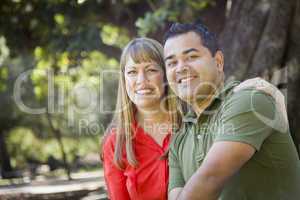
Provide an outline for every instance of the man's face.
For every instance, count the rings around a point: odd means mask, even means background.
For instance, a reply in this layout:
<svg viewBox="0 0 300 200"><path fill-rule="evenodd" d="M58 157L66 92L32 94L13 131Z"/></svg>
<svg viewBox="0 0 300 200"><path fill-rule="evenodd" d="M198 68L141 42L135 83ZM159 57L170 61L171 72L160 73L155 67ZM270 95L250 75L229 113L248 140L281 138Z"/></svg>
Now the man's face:
<svg viewBox="0 0 300 200"><path fill-rule="evenodd" d="M170 86L177 96L178 96L183 100L191 104L199 100L207 98L207 96L212 94L219 85L223 71L223 56L220 50L213 56L207 47L203 46L201 39L195 32L189 32L174 37L167 40L164 47L164 53L166 66L167 78Z"/></svg>

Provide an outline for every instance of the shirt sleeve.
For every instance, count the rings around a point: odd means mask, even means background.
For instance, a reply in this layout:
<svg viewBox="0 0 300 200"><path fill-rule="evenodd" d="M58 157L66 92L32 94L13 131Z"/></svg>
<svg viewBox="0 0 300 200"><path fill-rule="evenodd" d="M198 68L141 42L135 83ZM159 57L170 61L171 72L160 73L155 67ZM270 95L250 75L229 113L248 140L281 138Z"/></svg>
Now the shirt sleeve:
<svg viewBox="0 0 300 200"><path fill-rule="evenodd" d="M115 165L113 161L114 153L114 141L115 135L111 134L107 139L103 147L103 158L104 176L108 191L109 199L114 200L130 200L129 194L126 187L126 178L124 174L124 171L120 169Z"/></svg>
<svg viewBox="0 0 300 200"><path fill-rule="evenodd" d="M246 143L254 147L258 151L260 150L261 146L268 136L275 130L280 130L283 123L281 116L276 109L274 99L270 96L260 91L255 90L243 90L232 95L224 104L222 108L222 112L219 123L216 133L215 141L234 141Z"/></svg>
<svg viewBox="0 0 300 200"><path fill-rule="evenodd" d="M169 179L168 192L169 192L174 189L180 187L184 187L185 183L184 179L179 162L179 160L177 154L177 149L175 144L175 140L173 140L170 145L169 154Z"/></svg>

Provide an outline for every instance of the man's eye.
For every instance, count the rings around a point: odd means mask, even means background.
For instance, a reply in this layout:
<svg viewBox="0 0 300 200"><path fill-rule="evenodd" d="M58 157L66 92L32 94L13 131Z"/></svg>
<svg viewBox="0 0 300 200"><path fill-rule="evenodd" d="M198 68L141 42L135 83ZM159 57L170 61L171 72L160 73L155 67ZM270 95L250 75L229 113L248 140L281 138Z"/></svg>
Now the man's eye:
<svg viewBox="0 0 300 200"><path fill-rule="evenodd" d="M186 58L189 60L193 60L198 58L200 56L196 55L190 55Z"/></svg>
<svg viewBox="0 0 300 200"><path fill-rule="evenodd" d="M171 61L167 63L167 66L170 67L174 67L175 66L177 62L175 61Z"/></svg>

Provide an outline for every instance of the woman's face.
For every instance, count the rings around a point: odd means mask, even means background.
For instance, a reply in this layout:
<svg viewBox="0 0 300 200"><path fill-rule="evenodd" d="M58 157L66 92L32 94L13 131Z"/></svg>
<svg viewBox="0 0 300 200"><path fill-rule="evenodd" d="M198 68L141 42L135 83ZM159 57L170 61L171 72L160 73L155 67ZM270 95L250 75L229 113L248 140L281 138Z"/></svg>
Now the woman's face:
<svg viewBox="0 0 300 200"><path fill-rule="evenodd" d="M161 101L163 96L165 92L164 81L164 73L161 66L159 66L156 62L152 61L147 62L135 63L130 57L125 66L124 74L127 93L130 99L135 105L139 109L154 109L160 106Z"/></svg>

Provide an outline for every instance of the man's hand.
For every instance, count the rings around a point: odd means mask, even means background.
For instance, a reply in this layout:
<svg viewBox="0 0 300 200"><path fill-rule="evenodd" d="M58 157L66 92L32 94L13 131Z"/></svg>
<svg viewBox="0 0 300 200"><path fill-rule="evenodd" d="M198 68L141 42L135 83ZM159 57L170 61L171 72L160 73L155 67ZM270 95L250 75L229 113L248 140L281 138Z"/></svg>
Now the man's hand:
<svg viewBox="0 0 300 200"><path fill-rule="evenodd" d="M288 123L287 110L286 111L285 99L284 95L282 93L277 87L263 79L258 77L250 79L248 79L242 82L234 88L234 92L237 92L244 89L254 88L257 90L258 90L262 91L271 96L275 99L276 104L276 108L283 116L286 123Z"/></svg>
<svg viewBox="0 0 300 200"><path fill-rule="evenodd" d="M225 184L230 178L234 174L253 156L255 152L255 148L248 144L239 142L223 141L215 142L209 151L200 167L190 179L185 186L182 191L179 191L179 197L176 199L197 200L217 200ZM176 196L175 190L172 195ZM170 194L174 191L172 190Z"/></svg>
<svg viewBox="0 0 300 200"><path fill-rule="evenodd" d="M168 200L176 200L179 196L183 188L181 187L177 187L179 188L175 188L170 191L168 195Z"/></svg>

